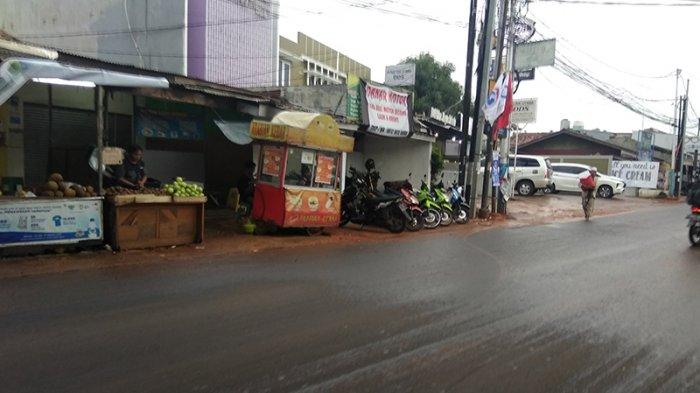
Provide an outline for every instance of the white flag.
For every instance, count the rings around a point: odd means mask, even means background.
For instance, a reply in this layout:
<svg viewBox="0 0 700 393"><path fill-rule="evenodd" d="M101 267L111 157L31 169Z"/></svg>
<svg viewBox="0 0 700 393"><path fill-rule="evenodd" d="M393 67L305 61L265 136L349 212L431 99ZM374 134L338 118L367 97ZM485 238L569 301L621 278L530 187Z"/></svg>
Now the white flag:
<svg viewBox="0 0 700 393"><path fill-rule="evenodd" d="M496 120L504 111L506 104L508 93L507 74L503 72L499 77L493 89L490 93L482 109L486 120L492 125Z"/></svg>

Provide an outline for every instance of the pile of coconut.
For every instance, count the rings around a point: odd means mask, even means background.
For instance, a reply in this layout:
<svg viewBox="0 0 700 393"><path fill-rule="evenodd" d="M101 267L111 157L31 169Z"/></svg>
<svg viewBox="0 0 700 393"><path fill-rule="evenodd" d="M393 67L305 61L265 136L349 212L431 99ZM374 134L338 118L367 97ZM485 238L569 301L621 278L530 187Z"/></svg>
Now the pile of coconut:
<svg viewBox="0 0 700 393"><path fill-rule="evenodd" d="M46 197L64 198L85 197L96 197L97 194L92 186L85 187L79 184L65 181L60 173L54 173L49 176L49 178L42 188L41 196Z"/></svg>

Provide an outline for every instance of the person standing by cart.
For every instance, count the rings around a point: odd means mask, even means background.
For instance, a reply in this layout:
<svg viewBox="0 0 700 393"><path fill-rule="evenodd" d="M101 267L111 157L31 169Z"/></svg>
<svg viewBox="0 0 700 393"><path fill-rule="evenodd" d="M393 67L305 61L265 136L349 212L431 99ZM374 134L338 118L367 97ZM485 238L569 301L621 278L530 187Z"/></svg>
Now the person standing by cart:
<svg viewBox="0 0 700 393"><path fill-rule="evenodd" d="M593 213L596 194L595 192L597 184L596 178L597 174L597 168L591 167L588 171L583 173L579 180L582 196L582 205L584 212L585 220L589 221Z"/></svg>

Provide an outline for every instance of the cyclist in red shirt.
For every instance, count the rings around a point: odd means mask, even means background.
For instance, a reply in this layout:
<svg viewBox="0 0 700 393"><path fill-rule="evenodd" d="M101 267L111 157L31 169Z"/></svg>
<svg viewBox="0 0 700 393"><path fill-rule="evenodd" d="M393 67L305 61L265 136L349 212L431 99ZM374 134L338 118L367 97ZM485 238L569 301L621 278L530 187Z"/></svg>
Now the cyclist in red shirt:
<svg viewBox="0 0 700 393"><path fill-rule="evenodd" d="M596 192L595 192L597 184L596 180L597 172L597 168L591 167L588 172L583 172L579 180L582 193L582 205L586 221L588 222L593 213L594 204L596 196Z"/></svg>

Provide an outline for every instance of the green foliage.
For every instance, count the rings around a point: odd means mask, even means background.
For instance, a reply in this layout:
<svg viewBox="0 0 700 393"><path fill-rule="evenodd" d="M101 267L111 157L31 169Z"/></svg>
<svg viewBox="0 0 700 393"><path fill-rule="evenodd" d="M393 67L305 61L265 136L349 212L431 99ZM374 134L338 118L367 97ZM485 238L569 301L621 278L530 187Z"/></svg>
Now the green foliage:
<svg viewBox="0 0 700 393"><path fill-rule="evenodd" d="M439 173L441 173L444 167L444 158L442 152L436 143L432 145L431 160L431 178L435 178Z"/></svg>
<svg viewBox="0 0 700 393"><path fill-rule="evenodd" d="M403 60L402 63L416 63L416 69L415 102L414 109L415 113L429 113L431 106L449 114L454 115L461 110L460 105L454 105L462 98L462 89L461 85L452 79L451 75L455 70L455 66L449 62L439 63L430 53L422 53L416 57L409 57Z"/></svg>

